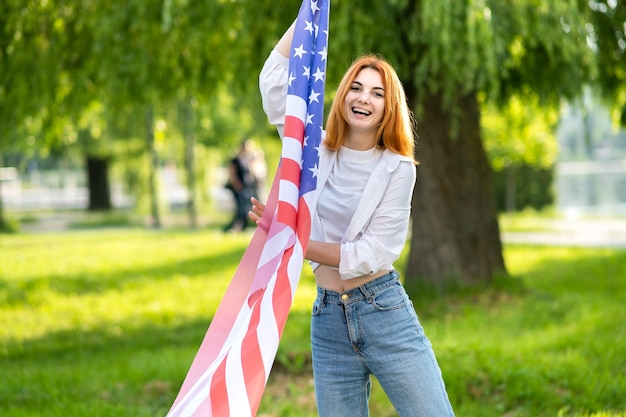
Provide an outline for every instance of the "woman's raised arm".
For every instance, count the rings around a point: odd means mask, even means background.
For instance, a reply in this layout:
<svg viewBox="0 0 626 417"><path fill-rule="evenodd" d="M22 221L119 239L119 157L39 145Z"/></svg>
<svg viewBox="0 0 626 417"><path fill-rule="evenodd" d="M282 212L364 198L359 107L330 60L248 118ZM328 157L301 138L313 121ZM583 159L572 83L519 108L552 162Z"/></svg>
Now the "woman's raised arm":
<svg viewBox="0 0 626 417"><path fill-rule="evenodd" d="M293 38L296 22L295 20L283 35L274 48L283 56L289 59L291 45Z"/></svg>

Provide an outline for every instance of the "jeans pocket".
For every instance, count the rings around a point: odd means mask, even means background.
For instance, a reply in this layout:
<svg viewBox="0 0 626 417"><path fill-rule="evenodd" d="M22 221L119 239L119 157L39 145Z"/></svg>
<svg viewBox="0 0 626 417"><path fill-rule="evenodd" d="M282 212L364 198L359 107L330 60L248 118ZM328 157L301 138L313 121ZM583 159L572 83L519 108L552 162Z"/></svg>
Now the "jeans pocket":
<svg viewBox="0 0 626 417"><path fill-rule="evenodd" d="M312 308L312 316L315 316L320 315L324 306L324 305L320 300L318 296L314 302Z"/></svg>
<svg viewBox="0 0 626 417"><path fill-rule="evenodd" d="M399 283L393 285L373 294L371 301L372 305L378 310L383 311L395 310L403 307L406 303L406 298L403 289Z"/></svg>

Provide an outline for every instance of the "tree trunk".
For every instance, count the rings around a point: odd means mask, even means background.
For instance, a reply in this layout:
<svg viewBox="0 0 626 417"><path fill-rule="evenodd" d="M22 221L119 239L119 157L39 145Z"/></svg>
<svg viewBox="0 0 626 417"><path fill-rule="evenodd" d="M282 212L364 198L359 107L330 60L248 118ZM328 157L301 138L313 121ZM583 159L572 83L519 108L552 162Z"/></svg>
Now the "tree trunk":
<svg viewBox="0 0 626 417"><path fill-rule="evenodd" d="M149 177L149 194L152 219L152 226L155 228L161 228L161 221L159 208L157 179L158 167L158 155L155 144L154 125L154 118L152 106L148 106L146 110L145 119L146 137L148 150L150 158Z"/></svg>
<svg viewBox="0 0 626 417"><path fill-rule="evenodd" d="M431 95L427 97L422 123L418 126L417 159L421 162L417 169L418 175L413 201L412 228L410 254L406 271L406 281L409 286L444 289L459 286L471 286L488 283L495 274L506 271L503 258L491 172L481 139L479 107L475 93L462 98L459 104L458 130L452 128L453 117L439 95Z"/></svg>
<svg viewBox="0 0 626 417"><path fill-rule="evenodd" d="M2 181L0 178L0 234L4 231L8 231L9 227L8 223L5 218L4 208L3 204L2 193Z"/></svg>
<svg viewBox="0 0 626 417"><path fill-rule="evenodd" d="M517 209L517 170L515 164L511 164L505 168L504 168L506 184L505 190L506 200L506 211L510 213L514 213Z"/></svg>
<svg viewBox="0 0 626 417"><path fill-rule="evenodd" d="M107 211L112 209L108 171L109 162L108 158L92 156L87 156L86 164L89 199L88 208L91 211L103 210Z"/></svg>
<svg viewBox="0 0 626 417"><path fill-rule="evenodd" d="M2 155L0 155L0 234L5 233L13 233L18 231L19 224L11 219L6 212L4 207L3 192L3 181L15 181L19 180L19 175L17 169L10 167L3 167L4 165Z"/></svg>
<svg viewBox="0 0 626 417"><path fill-rule="evenodd" d="M195 139L193 125L193 106L191 102L185 104L184 113L185 155L185 165L187 177L188 199L187 206L190 224L191 228L197 228L198 224L197 202L196 193L195 159Z"/></svg>

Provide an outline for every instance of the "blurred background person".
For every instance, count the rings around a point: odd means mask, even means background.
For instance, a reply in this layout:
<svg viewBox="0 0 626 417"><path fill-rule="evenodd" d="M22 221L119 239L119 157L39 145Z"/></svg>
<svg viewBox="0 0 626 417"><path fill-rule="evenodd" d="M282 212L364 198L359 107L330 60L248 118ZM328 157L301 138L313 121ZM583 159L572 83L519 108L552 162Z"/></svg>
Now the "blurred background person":
<svg viewBox="0 0 626 417"><path fill-rule="evenodd" d="M228 168L228 179L225 187L231 191L233 195L235 206L232 220L224 227L224 231L229 232L237 232L245 230L248 225L248 212L251 208L250 198L254 196L258 198L264 180L267 174L267 167L263 152L256 147L253 139L245 139L241 143L237 154L229 161Z"/></svg>

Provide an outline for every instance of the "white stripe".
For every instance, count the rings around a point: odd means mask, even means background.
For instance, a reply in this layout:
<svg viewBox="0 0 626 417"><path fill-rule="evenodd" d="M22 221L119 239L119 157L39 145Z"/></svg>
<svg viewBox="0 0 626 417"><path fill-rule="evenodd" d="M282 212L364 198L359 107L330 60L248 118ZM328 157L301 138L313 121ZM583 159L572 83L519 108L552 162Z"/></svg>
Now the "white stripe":
<svg viewBox="0 0 626 417"><path fill-rule="evenodd" d="M298 239L294 246L294 252L289 262L287 270L292 289L292 298L295 294L295 290L297 287L300 278L303 265L304 256L302 247Z"/></svg>
<svg viewBox="0 0 626 417"><path fill-rule="evenodd" d="M209 396L212 377L217 367L218 360L212 363L194 385L187 393L185 397L179 402L177 406L170 411L167 416L187 417L191 417L205 399Z"/></svg>
<svg viewBox="0 0 626 417"><path fill-rule="evenodd" d="M292 205L297 210L299 195L299 190L297 186L293 182L286 180L281 180L279 186L279 191L278 200Z"/></svg>
<svg viewBox="0 0 626 417"><path fill-rule="evenodd" d="M277 277L278 271L273 276L267 287L262 304L262 316L258 331L260 347L267 379L272 368L275 355L279 345L280 339L279 331L275 309L272 296L277 284ZM287 269L288 281L285 285L290 285L290 305L292 304L303 264L302 251L300 244L297 241L293 253L288 263Z"/></svg>
<svg viewBox="0 0 626 417"><path fill-rule="evenodd" d="M286 108L285 116L292 116L296 117L301 120L304 124L306 120L307 109L307 105L306 101L302 98L296 95L289 94L287 95Z"/></svg>
<svg viewBox="0 0 626 417"><path fill-rule="evenodd" d="M186 417L192 417L203 401L209 397L212 378L219 363L223 359L223 355L219 355L216 359L205 371L187 393L175 407L171 409L167 416Z"/></svg>
<svg viewBox="0 0 626 417"><path fill-rule="evenodd" d="M275 271L266 289L261 306L261 318L258 330L259 345L264 366L266 382L272 367L274 359L279 343L279 334L273 305L272 298L277 279L277 274Z"/></svg>
<svg viewBox="0 0 626 417"><path fill-rule="evenodd" d="M267 241L263 248L257 269L264 266L278 257L281 257L286 247L291 246L291 237L294 233L293 230L287 227L283 227L281 231L267 240Z"/></svg>
<svg viewBox="0 0 626 417"><path fill-rule="evenodd" d="M242 339L249 324L252 311L245 300L230 331L230 332L215 360L211 363L189 390L187 394L171 412L167 415L175 416L177 411L181 417L191 417L204 400L209 396L210 392L211 381L216 370L219 365L237 341Z"/></svg>
<svg viewBox="0 0 626 417"><path fill-rule="evenodd" d="M293 138L288 136L284 136L283 140L282 151L282 157L293 160L302 168L302 152L303 154L302 144L297 138Z"/></svg>
<svg viewBox="0 0 626 417"><path fill-rule="evenodd" d="M251 409L249 401L242 367L241 356L242 344L244 333L231 350L227 360L225 374L227 390L230 415L240 417L251 417Z"/></svg>

